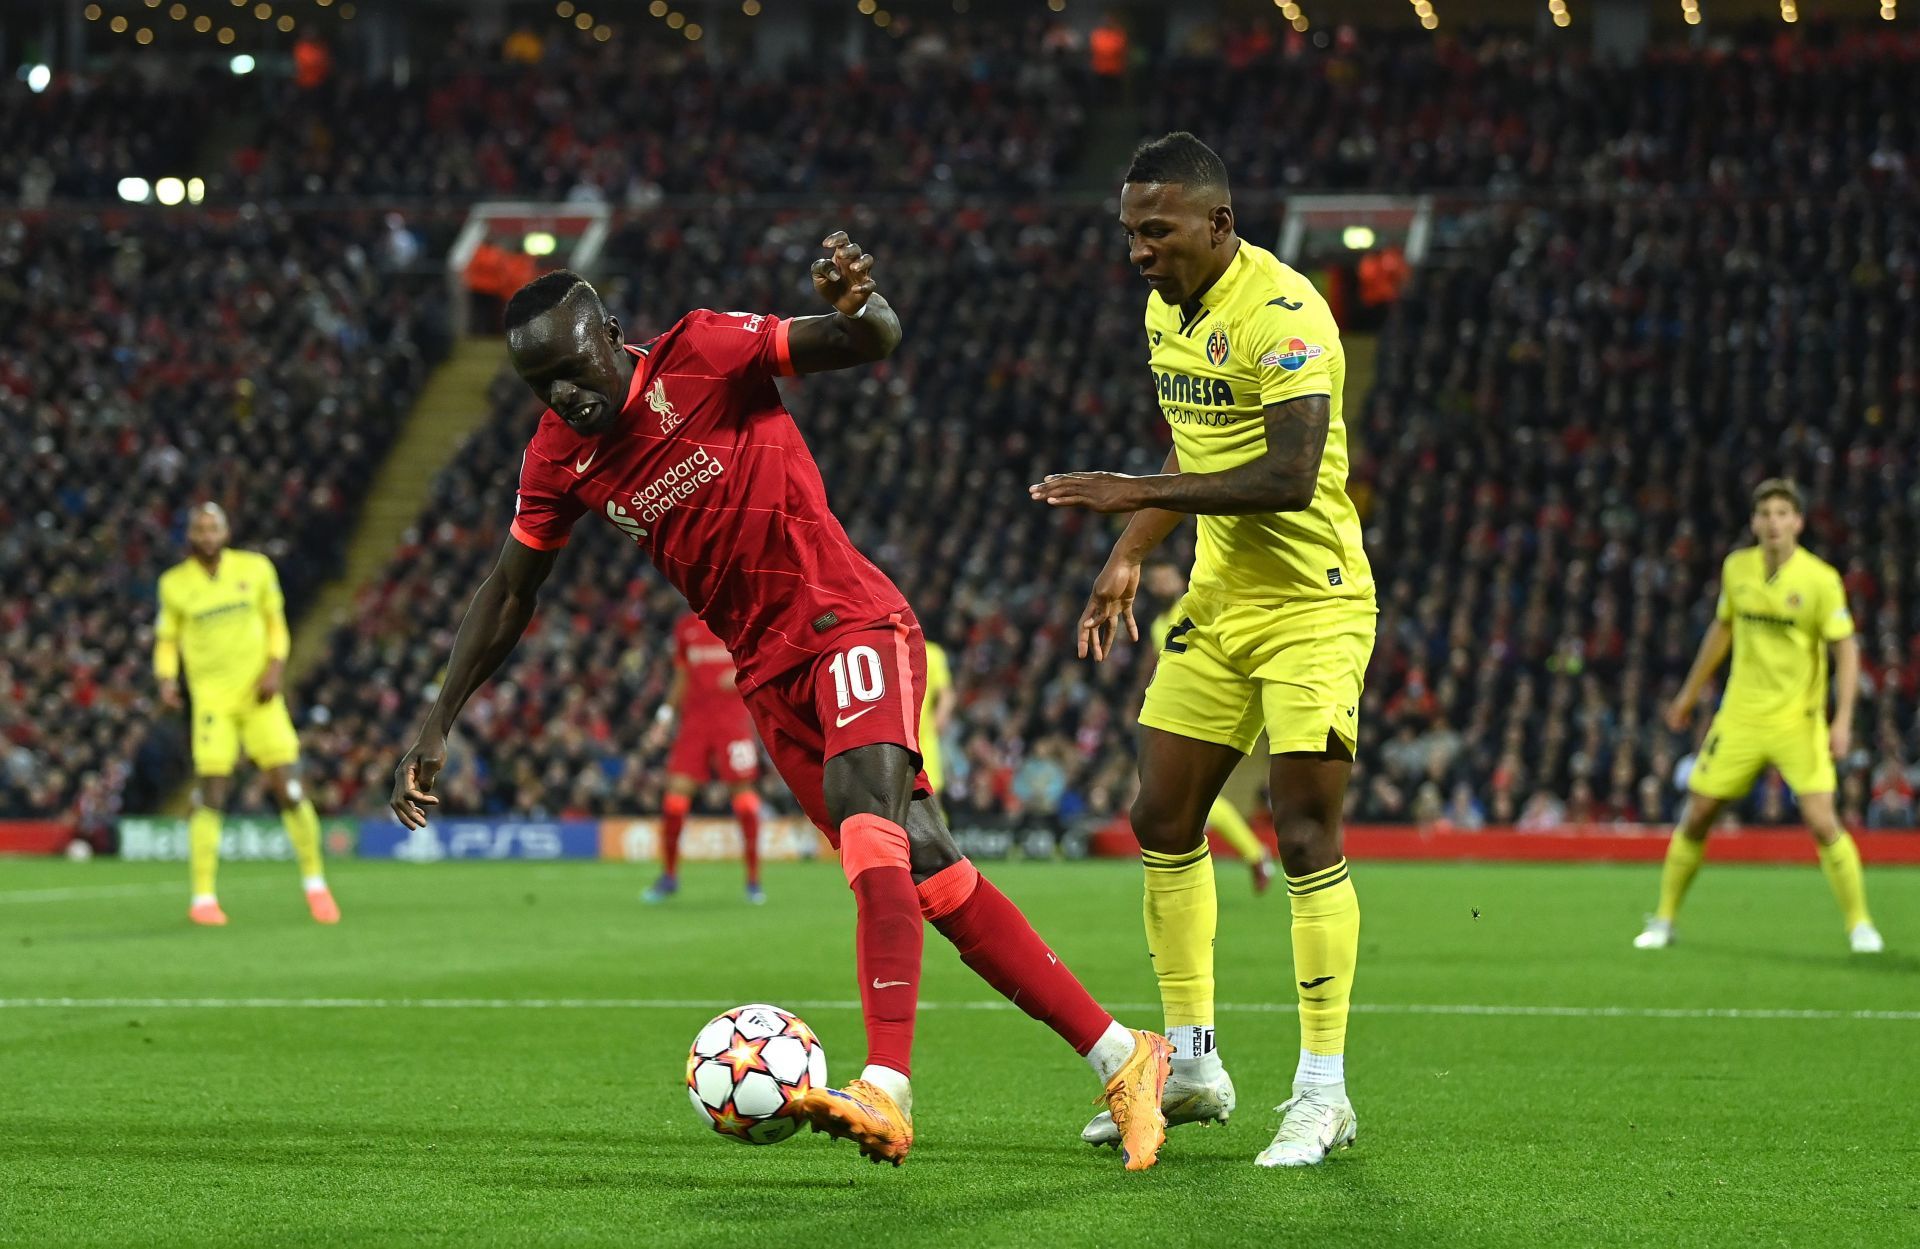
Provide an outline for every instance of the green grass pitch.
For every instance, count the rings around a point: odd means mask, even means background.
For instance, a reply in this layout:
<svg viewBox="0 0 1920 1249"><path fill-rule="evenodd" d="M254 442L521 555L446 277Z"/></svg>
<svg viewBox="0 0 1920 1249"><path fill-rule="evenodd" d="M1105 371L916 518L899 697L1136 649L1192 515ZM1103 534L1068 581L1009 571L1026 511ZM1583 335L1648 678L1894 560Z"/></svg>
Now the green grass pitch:
<svg viewBox="0 0 1920 1249"><path fill-rule="evenodd" d="M290 865L230 864L221 877L229 929L188 927L183 869L154 865L0 860L0 1245L1047 1245L1841 1245L1920 1244L1920 959L1920 872L1870 869L1869 892L1891 952L1853 958L1817 869L1707 867L1670 952L1630 949L1656 868L1357 865L1364 929L1348 1081L1361 1120L1358 1146L1316 1171L1269 1173L1250 1164L1270 1136L1297 1054L1285 897L1252 898L1243 873L1221 864L1220 1037L1242 1104L1225 1129L1176 1129L1156 1171L1133 1175L1076 1140L1098 1088L1088 1070L1052 1034L996 1001L931 931L916 1056L917 1145L905 1169L876 1168L822 1136L748 1149L700 1128L683 1093L684 1047L713 1010L758 999L797 1008L822 1035L835 1076L849 1078L863 1054L852 980L852 902L832 865L775 867L765 909L741 904L735 868L695 866L674 905L641 908L646 869L598 864L337 864L333 879L346 919L336 930L310 924ZM1159 1024L1140 926L1137 866L1102 863L988 868L1095 993L1132 1022Z"/></svg>

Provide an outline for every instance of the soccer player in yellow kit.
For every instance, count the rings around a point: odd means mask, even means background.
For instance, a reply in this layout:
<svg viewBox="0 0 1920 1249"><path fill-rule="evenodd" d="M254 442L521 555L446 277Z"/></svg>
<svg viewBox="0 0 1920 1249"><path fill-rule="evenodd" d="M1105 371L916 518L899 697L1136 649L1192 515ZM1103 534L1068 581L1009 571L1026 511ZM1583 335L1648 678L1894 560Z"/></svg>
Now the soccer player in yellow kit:
<svg viewBox="0 0 1920 1249"><path fill-rule="evenodd" d="M1688 779L1690 796L1664 862L1658 906L1633 944L1640 949L1662 949L1671 944L1677 910L1703 860L1711 826L1726 806L1745 797L1764 768L1773 764L1794 792L1856 953L1879 953L1885 948L1867 910L1860 853L1836 816L1834 760L1848 752L1859 671L1857 640L1840 576L1833 566L1797 545L1804 523L1802 496L1792 481L1770 478L1755 489L1751 527L1759 545L1736 550L1725 559L1716 614L1685 682L1667 710L1667 723L1675 732L1685 732L1705 684L1731 651L1734 663L1723 696ZM1828 724L1828 649L1833 653L1837 689L1832 724Z"/></svg>
<svg viewBox="0 0 1920 1249"><path fill-rule="evenodd" d="M230 531L223 509L210 502L194 508L187 527L191 557L163 573L159 580L154 665L163 704L179 707L182 659L191 696L192 749L197 785L188 829L192 895L189 918L200 925L227 924L215 891L223 810L231 792L231 777L241 749L266 773L300 868L310 913L320 924L338 923L339 911L325 881L321 856L319 819L296 774L299 744L280 685L290 641L276 569L266 555L227 548Z"/></svg>
<svg viewBox="0 0 1920 1249"><path fill-rule="evenodd" d="M922 756L922 770L928 779L935 801L940 801L945 780L941 736L951 721L957 697L953 684L949 659L945 648L929 639L926 643L926 686L920 714L919 737Z"/></svg>
<svg viewBox="0 0 1920 1249"><path fill-rule="evenodd" d="M1161 474L1072 473L1047 477L1030 494L1051 505L1133 514L1097 579L1080 624L1080 653L1105 658L1121 619L1138 640L1132 609L1144 559L1187 514L1199 516L1196 561L1178 621L1166 634L1141 715L1140 791L1131 813L1145 868L1145 924L1175 1056L1162 1103L1170 1123L1224 1121L1235 1105L1233 1089L1215 1048L1213 955L1218 907L1204 829L1208 811L1235 767L1267 731L1274 820L1292 911L1293 975L1298 988L1301 1047L1292 1092L1273 1143L1255 1159L1262 1166L1312 1166L1353 1141L1357 1122L1345 1088L1344 1053L1360 913L1343 853L1340 820L1357 737L1357 713L1376 628L1375 586L1346 484L1348 456L1342 405L1345 362L1332 312L1308 280L1236 233L1224 164L1194 136L1178 131L1137 149L1120 194L1120 216L1132 263L1151 287L1144 321L1153 379L1175 443ZM1113 1126L1099 1117L1082 1134L1091 1144L1111 1143Z"/></svg>

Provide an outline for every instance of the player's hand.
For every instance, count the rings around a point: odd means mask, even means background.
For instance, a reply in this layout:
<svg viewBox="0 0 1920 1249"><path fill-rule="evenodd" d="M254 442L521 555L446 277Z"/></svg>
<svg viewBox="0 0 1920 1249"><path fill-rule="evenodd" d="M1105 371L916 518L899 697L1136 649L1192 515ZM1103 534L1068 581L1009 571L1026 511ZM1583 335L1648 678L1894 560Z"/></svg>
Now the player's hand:
<svg viewBox="0 0 1920 1249"><path fill-rule="evenodd" d="M871 276L874 258L866 253L841 229L823 239L822 246L830 250L831 258L816 259L811 268L812 279L816 290L824 300L845 316L858 316L877 287Z"/></svg>
<svg viewBox="0 0 1920 1249"><path fill-rule="evenodd" d="M1140 564L1122 560L1110 560L1097 578L1079 623L1077 652L1080 658L1092 657L1095 662L1103 661L1110 652L1120 624L1123 619L1130 639L1137 642L1140 634L1132 611L1141 576Z"/></svg>
<svg viewBox="0 0 1920 1249"><path fill-rule="evenodd" d="M283 661L271 661L256 684L256 696L259 703L264 704L270 701L281 692L284 668Z"/></svg>
<svg viewBox="0 0 1920 1249"><path fill-rule="evenodd" d="M1830 734L1831 755L1837 761L1843 761L1851 753L1851 724L1836 722L1831 725Z"/></svg>
<svg viewBox="0 0 1920 1249"><path fill-rule="evenodd" d="M159 681L158 686L159 697L163 706L172 709L179 709L183 702L179 682L174 679L164 679Z"/></svg>
<svg viewBox="0 0 1920 1249"><path fill-rule="evenodd" d="M1083 507L1100 513L1120 513L1136 511L1148 505L1140 477L1110 472L1085 472L1049 475L1044 480L1029 487L1030 497L1053 506Z"/></svg>
<svg viewBox="0 0 1920 1249"><path fill-rule="evenodd" d="M445 764L446 743L444 737L423 735L401 761L396 770L390 805L400 823L410 829L426 827L428 807L439 805L439 799L431 794L438 774Z"/></svg>
<svg viewBox="0 0 1920 1249"><path fill-rule="evenodd" d="M1675 733L1685 733L1690 727L1694 706L1694 699L1683 694L1677 696L1670 702L1665 711L1664 720L1667 727Z"/></svg>

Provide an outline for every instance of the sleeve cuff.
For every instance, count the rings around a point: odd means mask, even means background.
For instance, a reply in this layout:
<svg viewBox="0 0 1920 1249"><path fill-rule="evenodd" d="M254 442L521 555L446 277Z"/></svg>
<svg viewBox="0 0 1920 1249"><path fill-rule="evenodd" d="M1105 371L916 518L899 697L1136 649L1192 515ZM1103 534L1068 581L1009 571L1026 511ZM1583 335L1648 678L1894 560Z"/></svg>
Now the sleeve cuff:
<svg viewBox="0 0 1920 1249"><path fill-rule="evenodd" d="M1331 392L1324 390L1305 389L1297 391L1289 391L1277 394L1262 393L1262 407L1304 398L1317 396L1331 399Z"/></svg>
<svg viewBox="0 0 1920 1249"><path fill-rule="evenodd" d="M514 538L529 548L542 551L555 550L565 546L568 540L564 535L556 539L550 539L539 537L526 528L516 519L511 523L510 532Z"/></svg>
<svg viewBox="0 0 1920 1249"><path fill-rule="evenodd" d="M794 371L792 364L789 340L791 324L791 318L778 320L773 331L773 344L775 371L778 376L794 376Z"/></svg>

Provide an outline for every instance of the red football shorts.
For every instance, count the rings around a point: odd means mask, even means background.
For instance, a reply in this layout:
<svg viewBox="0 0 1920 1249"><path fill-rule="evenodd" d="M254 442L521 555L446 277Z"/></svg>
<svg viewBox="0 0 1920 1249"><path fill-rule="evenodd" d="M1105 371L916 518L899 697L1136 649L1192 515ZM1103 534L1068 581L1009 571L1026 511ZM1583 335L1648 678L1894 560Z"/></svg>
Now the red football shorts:
<svg viewBox="0 0 1920 1249"><path fill-rule="evenodd" d="M808 816L837 848L839 833L828 812L823 791L824 762L848 750L875 744L897 744L919 758L918 722L926 683L925 641L916 619L904 612L870 628L843 634L817 659L774 677L746 696L747 705L775 767ZM915 777L915 795L932 793L924 772Z"/></svg>
<svg viewBox="0 0 1920 1249"><path fill-rule="evenodd" d="M752 721L742 706L730 714L704 715L697 712L684 716L673 741L666 763L667 774L689 778L702 785L714 779L730 783L751 782L758 774L759 754Z"/></svg>

